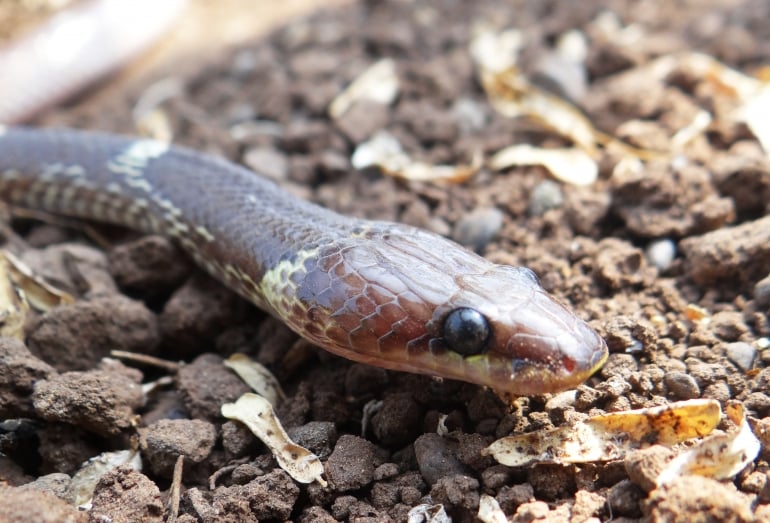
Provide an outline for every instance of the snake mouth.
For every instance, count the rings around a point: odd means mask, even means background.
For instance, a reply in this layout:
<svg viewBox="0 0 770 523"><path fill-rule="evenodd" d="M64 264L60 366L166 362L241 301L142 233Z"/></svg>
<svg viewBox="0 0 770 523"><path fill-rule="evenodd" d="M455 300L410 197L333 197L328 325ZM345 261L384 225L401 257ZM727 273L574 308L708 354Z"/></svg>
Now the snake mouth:
<svg viewBox="0 0 770 523"><path fill-rule="evenodd" d="M498 392L518 396L525 396L549 393L556 393L576 387L601 368L608 358L608 351L606 342L585 324L585 328L577 328L578 335L551 338L539 336L527 338L525 344L521 338L516 347L509 347L509 354L492 353L466 358L469 381L473 381L490 387Z"/></svg>
<svg viewBox="0 0 770 523"><path fill-rule="evenodd" d="M572 331L555 338L540 338L536 345L539 358L527 358L512 362L512 378L520 382L519 393L528 394L548 392L558 392L576 387L601 368L608 356L608 350L605 340L583 322L579 322Z"/></svg>

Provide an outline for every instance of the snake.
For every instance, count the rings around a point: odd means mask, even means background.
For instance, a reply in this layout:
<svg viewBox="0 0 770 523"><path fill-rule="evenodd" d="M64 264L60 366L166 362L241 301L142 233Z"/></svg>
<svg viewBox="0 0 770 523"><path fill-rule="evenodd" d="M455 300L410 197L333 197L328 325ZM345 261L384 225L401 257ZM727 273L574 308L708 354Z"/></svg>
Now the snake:
<svg viewBox="0 0 770 523"><path fill-rule="evenodd" d="M496 264L442 236L404 224L344 216L293 195L253 171L221 158L156 140L69 129L52 129L9 126L0 128L0 199L8 204L80 219L105 222L172 239L205 271L315 345L350 360L385 368L475 383L512 396L535 395L575 388L601 367L609 354L605 341L587 323L545 291L531 269Z"/></svg>
<svg viewBox="0 0 770 523"><path fill-rule="evenodd" d="M90 0L75 3L41 23L32 30L20 35L9 44L0 48L0 69L4 79L0 84L0 123L6 124L24 122L44 109L67 99L145 51L170 28L183 12L188 0Z"/></svg>

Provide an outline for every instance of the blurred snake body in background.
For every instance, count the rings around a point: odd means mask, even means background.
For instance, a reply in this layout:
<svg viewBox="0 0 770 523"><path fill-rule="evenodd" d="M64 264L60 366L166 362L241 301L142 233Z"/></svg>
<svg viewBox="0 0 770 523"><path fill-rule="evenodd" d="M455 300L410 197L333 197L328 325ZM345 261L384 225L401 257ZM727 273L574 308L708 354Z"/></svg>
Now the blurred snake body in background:
<svg viewBox="0 0 770 523"><path fill-rule="evenodd" d="M600 367L607 357L606 343L583 321L544 292L530 269L497 265L440 236L402 224L357 219L343 216L295 197L252 172L227 161L151 140L77 131L3 128L0 134L0 199L12 204L80 218L103 221L173 238L201 267L246 298L283 321L298 334L321 347L346 358L387 368L468 381L516 396L557 391L577 386Z"/></svg>

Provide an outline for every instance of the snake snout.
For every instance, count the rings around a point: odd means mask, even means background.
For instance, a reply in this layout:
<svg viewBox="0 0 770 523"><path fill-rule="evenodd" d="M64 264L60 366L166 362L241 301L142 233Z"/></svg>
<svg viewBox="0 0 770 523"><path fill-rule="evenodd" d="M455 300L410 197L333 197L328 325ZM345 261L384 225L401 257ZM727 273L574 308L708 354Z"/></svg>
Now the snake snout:
<svg viewBox="0 0 770 523"><path fill-rule="evenodd" d="M533 392L550 392L567 389L576 386L584 381L604 363L608 353L606 343L590 326L544 292L540 290L532 295L529 307L519 308L511 312L510 327L505 334L507 338L504 351L510 362L513 377L526 377L526 380L517 380L532 385Z"/></svg>

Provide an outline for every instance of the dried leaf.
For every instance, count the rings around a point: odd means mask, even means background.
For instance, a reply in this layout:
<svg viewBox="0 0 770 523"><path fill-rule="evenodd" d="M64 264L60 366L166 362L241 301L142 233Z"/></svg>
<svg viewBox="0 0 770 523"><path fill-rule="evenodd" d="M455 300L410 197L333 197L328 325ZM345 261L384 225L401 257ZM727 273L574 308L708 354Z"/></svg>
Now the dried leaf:
<svg viewBox="0 0 770 523"><path fill-rule="evenodd" d="M7 265L8 274L18 289L23 292L24 296L31 306L37 310L43 312L47 311L59 305L70 304L74 303L74 298L68 293L54 287L38 276L33 273L32 269L8 251L4 250L0 252Z"/></svg>
<svg viewBox="0 0 770 523"><path fill-rule="evenodd" d="M712 116L708 111L700 110L695 116L690 124L676 132L670 141L672 151L680 150L686 145L698 136L702 135L709 127L713 120Z"/></svg>
<svg viewBox="0 0 770 523"><path fill-rule="evenodd" d="M439 504L435 505L423 504L415 506L409 510L407 522L410 523L452 523L452 519L447 514L443 506Z"/></svg>
<svg viewBox="0 0 770 523"><path fill-rule="evenodd" d="M463 166L437 165L413 161L403 150L397 139L385 131L380 131L370 140L357 145L350 161L354 168L361 169L374 166L391 176L411 181L452 182L462 182L474 175L481 168L482 160L480 154L475 157L470 165Z"/></svg>
<svg viewBox="0 0 770 523"><path fill-rule="evenodd" d="M479 500L479 507L477 515L478 519L483 523L507 523L507 519L495 498L486 494L482 494Z"/></svg>
<svg viewBox="0 0 770 523"><path fill-rule="evenodd" d="M717 86L722 94L735 99L738 104L731 116L737 120L746 124L762 146L766 153L770 156L770 123L766 117L770 108L770 86L766 80L758 79L731 68L709 55L695 52L688 52L662 57L650 64L649 68L657 78L663 78L678 68L684 68L697 77ZM693 123L692 127L707 125L703 117L698 116L702 121Z"/></svg>
<svg viewBox="0 0 770 523"><path fill-rule="evenodd" d="M509 466L523 466L539 462L562 463L575 463L619 459L629 451L655 444L671 445L696 437L701 437L713 431L720 419L720 404L714 400L692 400L659 407L606 414L552 430L507 437L497 440L485 449L485 453L493 456L499 463Z"/></svg>
<svg viewBox="0 0 770 523"><path fill-rule="evenodd" d="M475 36L471 43L471 53L476 63L482 85L492 106L500 113L511 118L523 116L531 117L547 127L564 136L569 138L593 157L597 154L597 133L590 121L575 107L558 97L531 84L517 66L517 55L509 50L514 47L517 51L521 44L519 33L482 31Z"/></svg>
<svg viewBox="0 0 770 523"><path fill-rule="evenodd" d="M223 364L232 370L255 392L269 401L272 405L276 406L280 404L286 397L276 377L265 367L244 354L238 353L231 355Z"/></svg>
<svg viewBox="0 0 770 523"><path fill-rule="evenodd" d="M528 117L538 122L545 127L571 140L591 158L597 158L599 145L612 145L621 149L625 154L641 158L660 157L660 152L639 149L625 143L596 129L586 115L579 109L565 100L531 83L517 66L517 54L510 51L514 46L521 46L521 41L515 41L507 31L498 33L490 31L482 31L475 36L471 43L471 53L477 66L480 80L491 105L500 113L510 118L521 117Z"/></svg>
<svg viewBox="0 0 770 523"><path fill-rule="evenodd" d="M70 502L77 506L85 509L89 508L90 503L95 488L99 480L108 472L119 466L129 464L134 470L141 471L142 467L141 455L136 450L122 450L124 451L106 452L92 458L85 462L73 477L68 490L68 495Z"/></svg>
<svg viewBox="0 0 770 523"><path fill-rule="evenodd" d="M726 412L728 416L739 428L727 434L718 434L705 439L676 457L664 468L656 479L657 486L669 483L676 478L685 475L698 475L712 478L717 480L731 478L742 470L758 456L761 446L760 442L753 433L745 415L743 407L740 403L734 402L726 405Z"/></svg>
<svg viewBox="0 0 770 523"><path fill-rule="evenodd" d="M509 29L498 32L489 27L483 26L474 27L474 35L470 44L470 53L477 66L483 70L493 74L506 72L518 63L518 55L524 43L522 32L517 29Z"/></svg>
<svg viewBox="0 0 770 523"><path fill-rule="evenodd" d="M705 309L695 304L688 304L685 309L684 314L687 319L694 322L707 321L710 319L709 312Z"/></svg>
<svg viewBox="0 0 770 523"><path fill-rule="evenodd" d="M760 143L766 154L770 155L770 119L767 118L770 113L770 85L766 85L754 95L746 99L743 105L736 110L734 115L736 119L745 123Z"/></svg>
<svg viewBox="0 0 770 523"><path fill-rule="evenodd" d="M237 420L246 425L270 450L278 463L292 478L301 483L309 483L316 481L324 487L328 484L321 476L324 471L323 465L316 455L293 442L289 437L275 415L270 402L258 395L251 393L245 393L234 403L223 404L220 411L225 418Z"/></svg>
<svg viewBox="0 0 770 523"><path fill-rule="evenodd" d="M386 58L375 63L362 73L341 93L331 102L328 112L331 117L335 119L341 116L358 100L369 100L386 105L391 104L396 98L400 89L399 80L396 72L395 63L392 59Z"/></svg>
<svg viewBox="0 0 770 523"><path fill-rule="evenodd" d="M10 273L12 268L6 257L0 257L0 335L23 340L24 336L23 328L29 311L29 305L25 298L23 293L19 292L13 281Z"/></svg>
<svg viewBox="0 0 770 523"><path fill-rule="evenodd" d="M589 185L595 182L598 176L598 165L586 152L579 148L559 149L548 149L535 147L530 145L522 144L507 147L497 152L489 161L489 166L495 170L502 170L512 166L533 165L540 165L547 169L555 178L566 183L581 186Z"/></svg>

